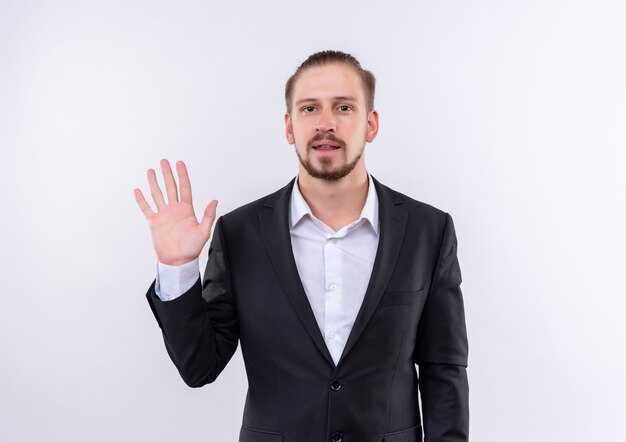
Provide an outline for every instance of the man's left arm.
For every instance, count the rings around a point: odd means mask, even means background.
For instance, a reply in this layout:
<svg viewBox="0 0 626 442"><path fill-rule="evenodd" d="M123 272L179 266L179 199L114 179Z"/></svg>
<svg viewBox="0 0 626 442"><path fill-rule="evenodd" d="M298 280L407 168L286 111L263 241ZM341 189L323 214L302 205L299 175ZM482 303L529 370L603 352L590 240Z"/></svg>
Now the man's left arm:
<svg viewBox="0 0 626 442"><path fill-rule="evenodd" d="M462 293L460 287L462 278L457 257L457 242L453 221L450 215L446 213L446 221L438 259L430 289L418 329L416 348L414 358L419 367L419 388L421 396L425 442L467 442L469 435L469 417L467 368L468 347Z"/></svg>

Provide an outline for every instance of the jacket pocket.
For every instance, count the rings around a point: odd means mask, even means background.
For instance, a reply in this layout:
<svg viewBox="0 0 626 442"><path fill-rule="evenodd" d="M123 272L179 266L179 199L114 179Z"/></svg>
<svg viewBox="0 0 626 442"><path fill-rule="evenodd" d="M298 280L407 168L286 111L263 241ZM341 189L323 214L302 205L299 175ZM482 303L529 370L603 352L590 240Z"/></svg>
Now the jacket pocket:
<svg viewBox="0 0 626 442"><path fill-rule="evenodd" d="M391 306L413 304L418 302L422 300L425 294L424 288L420 290L413 291L385 292L382 297L381 302L381 306Z"/></svg>
<svg viewBox="0 0 626 442"><path fill-rule="evenodd" d="M283 434L279 433L261 430L257 430L249 428L242 426L240 431L239 442L283 442Z"/></svg>
<svg viewBox="0 0 626 442"><path fill-rule="evenodd" d="M383 435L383 442L420 442L422 439L422 434L421 425L418 425L404 430L388 433Z"/></svg>

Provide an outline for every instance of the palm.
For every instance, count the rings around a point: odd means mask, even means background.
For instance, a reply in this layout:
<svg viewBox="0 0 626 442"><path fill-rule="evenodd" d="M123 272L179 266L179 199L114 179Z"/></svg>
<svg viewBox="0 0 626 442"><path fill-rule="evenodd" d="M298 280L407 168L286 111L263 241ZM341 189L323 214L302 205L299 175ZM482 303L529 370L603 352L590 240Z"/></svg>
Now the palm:
<svg viewBox="0 0 626 442"><path fill-rule="evenodd" d="M193 208L191 194L191 187L184 162L180 161L176 164L180 186L180 201L172 172L167 160L161 160L161 166L167 191L168 201L167 204L156 181L156 176L152 168L148 172L148 178L152 195L158 210L155 214L146 201L139 189L135 189L135 198L140 208L148 220L154 248L159 262L172 265L179 265L196 259L209 238L211 226L215 218L215 209L218 201L212 201L205 210L202 222L198 222Z"/></svg>

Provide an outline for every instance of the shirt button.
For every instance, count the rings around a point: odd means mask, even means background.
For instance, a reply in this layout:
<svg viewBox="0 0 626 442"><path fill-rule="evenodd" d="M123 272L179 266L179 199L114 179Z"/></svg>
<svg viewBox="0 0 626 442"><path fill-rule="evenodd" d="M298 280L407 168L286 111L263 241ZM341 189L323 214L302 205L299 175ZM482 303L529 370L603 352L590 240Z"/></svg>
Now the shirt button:
<svg viewBox="0 0 626 442"><path fill-rule="evenodd" d="M333 285L332 283L329 287L331 291L336 291L337 287L337 285L333 283Z"/></svg>
<svg viewBox="0 0 626 442"><path fill-rule="evenodd" d="M334 331L331 331L327 333L328 340L329 339L333 339L337 336L336 335Z"/></svg>
<svg viewBox="0 0 626 442"><path fill-rule="evenodd" d="M330 439L331 442L343 442L344 438L343 439L343 434L340 432L333 432Z"/></svg>

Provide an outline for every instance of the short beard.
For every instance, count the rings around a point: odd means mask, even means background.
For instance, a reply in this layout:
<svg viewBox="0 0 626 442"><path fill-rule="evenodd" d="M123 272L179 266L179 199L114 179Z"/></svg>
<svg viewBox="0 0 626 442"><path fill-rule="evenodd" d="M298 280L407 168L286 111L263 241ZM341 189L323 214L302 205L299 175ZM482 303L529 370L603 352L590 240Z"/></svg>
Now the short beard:
<svg viewBox="0 0 626 442"><path fill-rule="evenodd" d="M296 152L301 164L310 176L327 181L336 181L348 175L356 166L362 156L362 152L352 161L343 165L342 167L333 170L328 168L331 162L330 159L325 158L321 158L322 167L319 169L315 168L309 159L303 160L300 156L296 150Z"/></svg>
<svg viewBox="0 0 626 442"><path fill-rule="evenodd" d="M301 164L311 177L329 181L336 181L346 176L355 168L363 153L363 149L354 160L337 169L332 170L330 167L332 163L332 159L320 157L321 167L317 170L309 159L304 160L300 155L296 148L295 150ZM313 143L317 141L326 140L330 140L338 144L342 150L346 148L345 143L337 138L332 134L317 134L319 135L310 140L307 144L307 153L313 149Z"/></svg>

